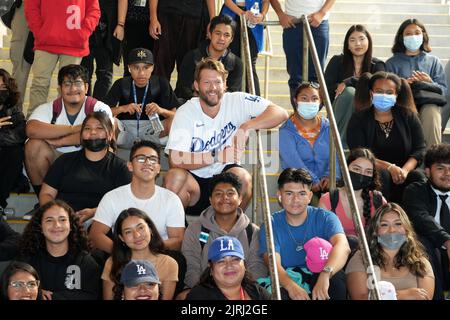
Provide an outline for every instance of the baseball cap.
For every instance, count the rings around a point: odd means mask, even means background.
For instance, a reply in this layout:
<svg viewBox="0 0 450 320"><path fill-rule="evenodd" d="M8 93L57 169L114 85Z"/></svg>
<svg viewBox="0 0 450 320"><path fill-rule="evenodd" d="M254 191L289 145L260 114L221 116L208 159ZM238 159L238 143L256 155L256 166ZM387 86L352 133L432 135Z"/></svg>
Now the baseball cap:
<svg viewBox="0 0 450 320"><path fill-rule="evenodd" d="M306 242L304 246L306 253L306 264L309 270L315 273L320 273L326 265L328 258L329 254L332 249L331 243L323 239L318 237L314 237Z"/></svg>
<svg viewBox="0 0 450 320"><path fill-rule="evenodd" d="M153 66L154 62L153 55L151 51L145 48L136 48L132 50L131 50L128 56L128 64L134 64L139 63L152 64Z"/></svg>
<svg viewBox="0 0 450 320"><path fill-rule="evenodd" d="M228 236L223 236L215 239L211 244L208 251L208 260L214 263L220 260L225 257L230 256L234 256L239 258L245 260L244 256L244 252L242 246L240 242L237 238Z"/></svg>
<svg viewBox="0 0 450 320"><path fill-rule="evenodd" d="M124 268L121 275L120 282L127 287L135 286L141 283L154 283L161 284L154 265L150 262L146 260L131 260Z"/></svg>

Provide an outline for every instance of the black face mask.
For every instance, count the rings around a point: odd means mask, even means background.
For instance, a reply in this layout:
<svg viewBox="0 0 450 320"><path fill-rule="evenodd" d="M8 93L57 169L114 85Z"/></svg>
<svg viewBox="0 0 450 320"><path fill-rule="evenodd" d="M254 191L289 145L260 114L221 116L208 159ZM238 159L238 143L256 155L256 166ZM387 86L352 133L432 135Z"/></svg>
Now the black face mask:
<svg viewBox="0 0 450 320"><path fill-rule="evenodd" d="M356 191L362 189L368 188L372 183L373 181L373 177L366 176L352 171L349 171L351 180L352 181L353 189Z"/></svg>
<svg viewBox="0 0 450 320"><path fill-rule="evenodd" d="M90 151L94 152L98 152L103 150L108 146L108 142L106 138L102 139L95 139L91 140L83 139L82 142L82 146Z"/></svg>
<svg viewBox="0 0 450 320"><path fill-rule="evenodd" d="M9 97L9 90L2 89L4 90L0 90L0 104L4 104Z"/></svg>

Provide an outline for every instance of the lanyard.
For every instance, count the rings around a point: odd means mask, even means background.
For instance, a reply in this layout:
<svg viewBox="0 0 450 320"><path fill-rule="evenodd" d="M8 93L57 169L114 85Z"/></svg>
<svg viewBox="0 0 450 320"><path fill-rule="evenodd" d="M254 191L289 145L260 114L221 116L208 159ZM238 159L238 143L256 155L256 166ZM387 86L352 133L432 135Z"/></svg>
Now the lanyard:
<svg viewBox="0 0 450 320"><path fill-rule="evenodd" d="M145 100L147 95L149 84L149 82L148 82L145 88L145 89L141 105L142 108L145 108ZM134 103L137 104L137 99L136 88L134 80L133 79L132 85L133 93ZM141 113L136 112L137 126L137 138L139 138L139 123L141 115Z"/></svg>

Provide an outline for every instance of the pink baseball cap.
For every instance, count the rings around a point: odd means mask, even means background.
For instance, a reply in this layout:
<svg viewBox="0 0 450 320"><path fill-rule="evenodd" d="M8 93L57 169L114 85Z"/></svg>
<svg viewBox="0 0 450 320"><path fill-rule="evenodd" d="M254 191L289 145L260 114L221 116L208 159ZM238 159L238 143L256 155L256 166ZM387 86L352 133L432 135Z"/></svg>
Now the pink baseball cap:
<svg viewBox="0 0 450 320"><path fill-rule="evenodd" d="M306 253L306 264L309 270L314 273L320 273L326 265L328 258L329 254L333 248L330 242L318 237L314 237L306 242L304 246Z"/></svg>

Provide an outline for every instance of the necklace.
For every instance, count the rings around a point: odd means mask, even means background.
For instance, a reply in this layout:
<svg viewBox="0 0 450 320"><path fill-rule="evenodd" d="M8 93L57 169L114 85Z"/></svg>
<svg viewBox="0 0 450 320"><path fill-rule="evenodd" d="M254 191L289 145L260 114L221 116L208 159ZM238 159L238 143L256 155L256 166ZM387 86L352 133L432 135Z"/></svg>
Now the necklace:
<svg viewBox="0 0 450 320"><path fill-rule="evenodd" d="M304 248L305 241L306 239L307 231L306 226L307 228L306 222L307 224L308 215L303 224L305 224L305 230L302 243L297 242L297 241L294 237L291 232L289 223L288 223L286 219L288 233L290 237L296 245L296 251L299 252L303 250Z"/></svg>

